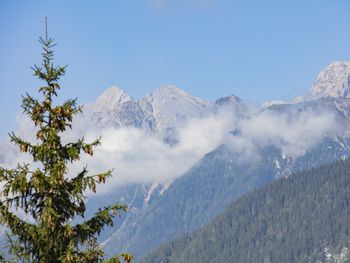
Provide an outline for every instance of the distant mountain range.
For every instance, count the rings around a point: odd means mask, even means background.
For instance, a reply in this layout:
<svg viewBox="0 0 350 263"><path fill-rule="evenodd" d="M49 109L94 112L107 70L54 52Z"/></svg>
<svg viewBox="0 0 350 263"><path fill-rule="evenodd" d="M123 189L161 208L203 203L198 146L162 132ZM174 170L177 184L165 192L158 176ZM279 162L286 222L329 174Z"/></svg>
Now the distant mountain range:
<svg viewBox="0 0 350 263"><path fill-rule="evenodd" d="M214 103L209 102L195 97L172 85L168 85L160 88L139 100L134 100L127 94L118 87L113 86L108 89L92 104L87 106L85 112L85 117L94 120L95 124L102 128L113 126L114 127L137 127L160 135L164 137L171 135L178 125L195 118L202 118L214 113L218 108L228 106L234 107L242 102L237 96L232 96L221 98Z"/></svg>
<svg viewBox="0 0 350 263"><path fill-rule="evenodd" d="M177 179L169 181L150 181L146 183L132 183L116 187L113 191L100 196L95 196L88 199L88 215L96 211L98 207L115 202L127 203L130 207L130 213L116 219L114 228L105 228L99 240L109 255L122 251L130 251L139 259L163 243L174 239L186 233L192 233L202 226L208 223L226 208L230 203L243 195L276 179L346 158L350 157L350 99L348 93L350 86L350 62L334 62L321 72L310 92L292 102L267 102L263 107L252 107L233 95L210 102L192 96L179 88L170 85L162 87L139 100L135 100L119 88L114 86L105 91L93 104L86 105L82 120L92 126L102 130L108 128L136 128L161 140L170 147L175 147L179 141L178 134L179 127L193 120L219 116L220 112L228 112L234 117L233 121L249 124L250 120L261 118L261 126L270 125L263 120L268 115L283 121L281 125L292 123L297 120L300 126L307 126L308 119L304 122L304 116L316 117L325 113L332 115L332 125L324 131L315 126L304 132L308 135L295 138L295 132L288 132L288 127L280 132L286 132L283 140L272 140L281 127L271 127L274 131L269 140L251 142L253 157L237 150L236 145L242 144L246 135L242 126L227 131L227 137L230 143L223 143L203 154L202 158L182 175L178 175ZM9 162L16 153L6 142L0 148L0 162L4 163ZM305 142L318 136L321 131L321 137L306 147ZM288 151L284 148L294 143L296 150ZM250 128L258 133L260 126Z"/></svg>
<svg viewBox="0 0 350 263"><path fill-rule="evenodd" d="M133 251L138 258L159 245L184 233L190 233L199 227L209 222L229 204L238 197L277 178L288 176L294 172L298 172L349 157L350 151L350 142L348 136L348 131L350 116L350 100L344 96L332 96L331 89L339 87L330 82L328 92L323 88L324 96L320 96L317 84L315 84L310 94L298 103L279 103L263 108L253 113L271 112L283 115L291 119L302 112L312 111L317 112L332 112L340 125L327 133L318 145L296 156L288 156L279 148L273 145L265 145L259 149L259 155L263 157L256 161L241 162L240 153L230 151L229 147L223 145L204 156L198 163L164 190L162 184L156 184L158 191L152 192L153 198L152 202L142 203L134 210L135 214L129 215L128 222L118 229L116 234L104 241L103 245L108 253L113 254L116 247L123 251ZM221 107L228 107L242 118L249 118L249 111L244 111L246 106L243 101L234 96L219 99L214 103L205 103L201 100L195 99L187 99L190 95L180 92L176 87L166 87L154 92L152 96L154 101L159 105L160 101L169 106L185 94L186 100L197 106L182 106L181 110L188 108L197 109L193 112L185 110L179 115L167 112L168 122L163 121L165 117L158 119L156 113L151 119L156 123L149 127L163 127L152 130L166 136L172 135L169 131L176 129L176 121L180 119L200 117L211 114ZM332 75L329 68L333 69L337 73L336 65L347 64L337 62L326 68L327 76ZM324 83L322 79L325 74L321 74L315 83ZM347 80L342 77L341 87L348 85ZM145 197L149 194L144 192Z"/></svg>
<svg viewBox="0 0 350 263"><path fill-rule="evenodd" d="M130 218L128 224L118 231L117 235L105 243L107 252L113 253L115 246L127 251L135 251L142 255L162 243L184 233L190 233L202 225L207 223L235 199L246 193L264 185L281 176L287 176L294 172L319 166L320 164L346 158L350 153L348 145L345 149L340 144L349 145L349 140L337 143L326 137L324 142L304 155L295 159L291 158L284 158L280 151L272 146L260 150L264 158L254 163L241 163L236 161L239 157L238 153L233 153L223 146L208 154L194 167L174 182L170 186L164 193L154 200L136 216Z"/></svg>

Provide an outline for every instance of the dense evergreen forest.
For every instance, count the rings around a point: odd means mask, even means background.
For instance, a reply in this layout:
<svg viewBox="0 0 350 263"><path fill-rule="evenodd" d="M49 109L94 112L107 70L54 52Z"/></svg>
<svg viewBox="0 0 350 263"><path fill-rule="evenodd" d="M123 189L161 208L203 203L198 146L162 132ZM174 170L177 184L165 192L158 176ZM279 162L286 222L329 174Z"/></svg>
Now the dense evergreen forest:
<svg viewBox="0 0 350 263"><path fill-rule="evenodd" d="M265 263L284 262L350 262L346 257L349 253L350 229L350 160L345 160L297 174L288 178L282 178L264 187L247 194L232 204L209 224L203 227L193 234L185 236L162 246L141 260L142 263L173 262L181 263L194 262L261 262Z"/></svg>

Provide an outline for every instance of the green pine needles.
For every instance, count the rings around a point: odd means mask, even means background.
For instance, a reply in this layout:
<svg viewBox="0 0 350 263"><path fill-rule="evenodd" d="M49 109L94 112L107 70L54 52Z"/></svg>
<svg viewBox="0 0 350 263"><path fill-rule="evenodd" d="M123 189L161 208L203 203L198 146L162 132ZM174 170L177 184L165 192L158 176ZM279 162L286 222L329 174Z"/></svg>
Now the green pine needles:
<svg viewBox="0 0 350 263"><path fill-rule="evenodd" d="M118 204L105 207L101 209L91 218L84 222L72 225L72 220L79 216L83 217L86 209L84 192L88 190L95 192L97 184L105 183L106 179L112 175L112 170L89 176L86 168L73 177L68 175L67 164L78 161L82 152L93 156L93 149L101 143L99 139L91 143L86 143L83 138L75 142L63 144L61 140L61 133L71 126L73 116L82 111L82 107L77 105L77 99L71 99L58 106L54 106L54 100L58 95L60 88L58 81L65 73L66 67L55 66L53 62L54 57L53 48L55 44L53 39L49 38L46 31L46 37L39 39L43 49L41 66L33 66L34 75L45 83L38 90L44 97L40 100L36 99L27 94L23 97L22 106L24 113L35 123L36 129L37 144L26 141L12 133L10 137L11 141L16 144L21 152L28 153L33 157L33 162L41 164L38 169L31 169L29 164L20 164L14 169L0 168L0 183L4 185L0 194L0 221L8 230L7 234L9 251L15 261L51 263L58 262L120 262L120 259L129 262L133 259L130 254L121 254L109 260L104 260L104 252L97 242L97 237L104 227L113 225L113 218L123 211L127 211L127 206ZM23 211L26 215L26 220L14 212L18 210ZM0 262L4 260L0 255Z"/></svg>

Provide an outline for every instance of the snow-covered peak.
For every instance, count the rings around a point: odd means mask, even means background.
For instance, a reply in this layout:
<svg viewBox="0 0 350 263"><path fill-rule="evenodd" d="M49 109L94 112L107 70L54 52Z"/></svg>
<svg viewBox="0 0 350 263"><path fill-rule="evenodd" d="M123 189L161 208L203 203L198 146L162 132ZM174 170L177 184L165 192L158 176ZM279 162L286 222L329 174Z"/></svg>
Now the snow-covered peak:
<svg viewBox="0 0 350 263"><path fill-rule="evenodd" d="M191 95L183 90L179 88L174 85L166 85L159 88L145 97L145 99L151 102L154 102L162 104L163 103L169 103L167 102L178 100L178 99L183 100L190 102L194 104L200 104L204 106L209 106L207 105L211 104L199 98L197 98Z"/></svg>
<svg viewBox="0 0 350 263"><path fill-rule="evenodd" d="M341 61L337 61L332 63L322 70L312 88L310 95L310 99L315 99L323 97L330 97L339 98L337 97L346 98L350 98L350 62Z"/></svg>
<svg viewBox="0 0 350 263"><path fill-rule="evenodd" d="M152 115L156 123L156 130L160 132L164 131L172 127L177 123L194 117L201 117L205 114L212 109L212 104L206 101L199 98L193 96L187 93L181 89L173 85L165 85L151 93L146 96L139 102L142 108L147 112Z"/></svg>
<svg viewBox="0 0 350 263"><path fill-rule="evenodd" d="M166 94L171 94L179 96L191 96L188 93L174 85L164 85L157 89L153 92L152 93L153 95Z"/></svg>
<svg viewBox="0 0 350 263"><path fill-rule="evenodd" d="M272 100L270 101L264 102L262 105L263 108L267 108L273 106L273 105L277 105L286 104L287 102L280 100Z"/></svg>
<svg viewBox="0 0 350 263"><path fill-rule="evenodd" d="M206 107L210 107L211 105L210 103L199 98L193 96L181 89L173 85L167 85L161 87L148 95L143 99L155 106L159 106L168 108L175 105L172 104L184 103L188 106ZM174 110L182 110L178 108Z"/></svg>
<svg viewBox="0 0 350 263"><path fill-rule="evenodd" d="M132 98L124 91L118 87L116 86L112 86L109 88L99 96L94 104L94 110L97 111L111 111L118 107L124 103L132 100Z"/></svg>

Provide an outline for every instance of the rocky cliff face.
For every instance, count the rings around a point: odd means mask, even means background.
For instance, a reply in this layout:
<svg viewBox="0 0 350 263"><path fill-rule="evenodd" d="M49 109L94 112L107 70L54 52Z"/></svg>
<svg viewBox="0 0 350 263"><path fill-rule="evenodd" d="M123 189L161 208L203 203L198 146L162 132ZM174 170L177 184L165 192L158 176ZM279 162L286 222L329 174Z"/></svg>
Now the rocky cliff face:
<svg viewBox="0 0 350 263"><path fill-rule="evenodd" d="M337 61L332 63L320 72L317 79L314 84L310 93L311 98L315 99L323 97L344 98L350 98L350 62L345 61L341 62Z"/></svg>
<svg viewBox="0 0 350 263"><path fill-rule="evenodd" d="M155 122L155 131L162 133L170 129L174 129L176 125L184 122L192 118L199 118L208 115L211 111L213 107L212 103L195 97L172 85L164 86L149 94L139 101L140 105L142 105L145 112L152 116Z"/></svg>
<svg viewBox="0 0 350 263"><path fill-rule="evenodd" d="M233 95L228 97L220 98L214 103L192 96L183 90L173 85L163 86L147 95L139 100L135 100L121 89L115 86L113 86L106 90L94 103L87 105L84 111L84 117L92 121L93 125L100 128L113 127L117 128L122 127L133 127L140 128L165 138L168 138L180 124L183 124L195 118L202 118L212 115L217 109L230 106L231 107L242 102L239 98Z"/></svg>

